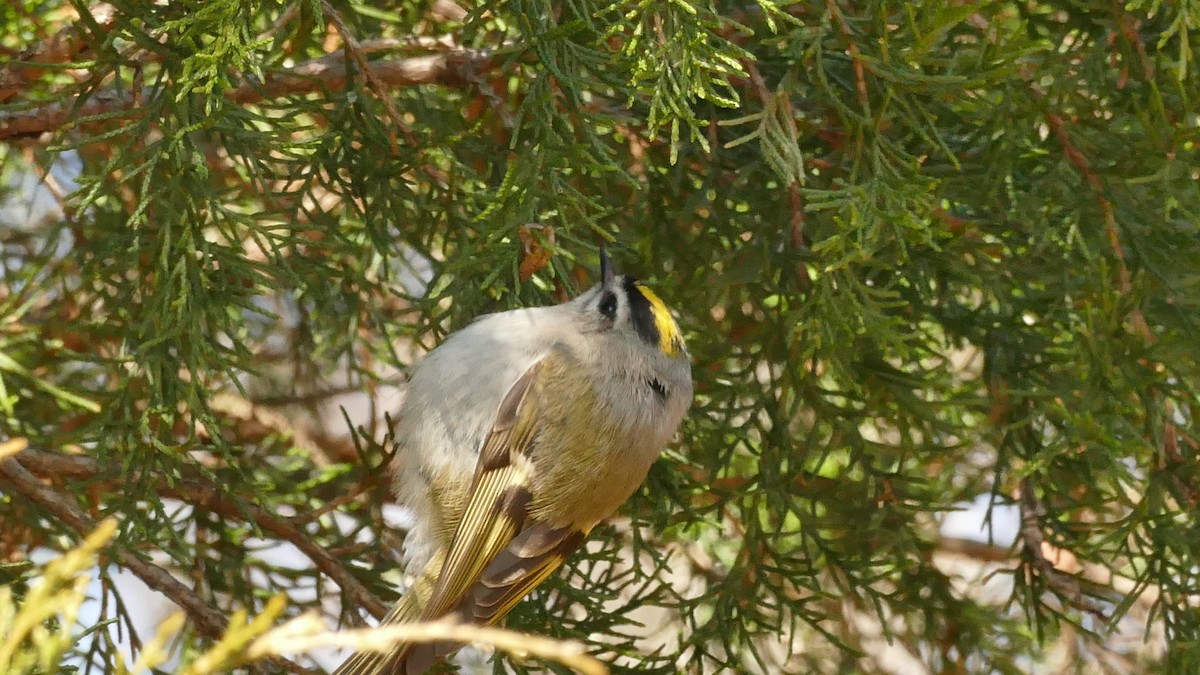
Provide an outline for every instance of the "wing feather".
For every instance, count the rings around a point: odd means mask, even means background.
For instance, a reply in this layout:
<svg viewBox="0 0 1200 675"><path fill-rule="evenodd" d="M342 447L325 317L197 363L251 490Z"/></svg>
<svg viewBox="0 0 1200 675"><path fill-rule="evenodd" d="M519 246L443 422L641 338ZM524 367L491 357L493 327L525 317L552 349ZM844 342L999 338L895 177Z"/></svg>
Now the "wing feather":
<svg viewBox="0 0 1200 675"><path fill-rule="evenodd" d="M584 540L587 534L575 528L551 528L543 523L537 523L524 531L504 550L491 561L461 609L464 615L476 623L489 626L504 616L530 592L547 579Z"/></svg>
<svg viewBox="0 0 1200 675"><path fill-rule="evenodd" d="M496 623L530 592L559 568L565 559L585 539L585 533L573 528L552 528L542 523L535 523L522 532L502 551L493 558L478 580L464 597L456 612L460 620L480 625L490 625ZM414 644L406 655L404 675L411 675L424 672L440 659L456 650L461 645L445 642Z"/></svg>
<svg viewBox="0 0 1200 675"><path fill-rule="evenodd" d="M506 547L523 525L531 497L527 485L532 466L529 454L536 431L538 405L535 382L542 365L540 361L528 369L510 389L499 407L495 423L483 445L464 514L456 530L432 597L422 613L422 618L428 620L440 618L455 608L479 578L490 560Z"/></svg>

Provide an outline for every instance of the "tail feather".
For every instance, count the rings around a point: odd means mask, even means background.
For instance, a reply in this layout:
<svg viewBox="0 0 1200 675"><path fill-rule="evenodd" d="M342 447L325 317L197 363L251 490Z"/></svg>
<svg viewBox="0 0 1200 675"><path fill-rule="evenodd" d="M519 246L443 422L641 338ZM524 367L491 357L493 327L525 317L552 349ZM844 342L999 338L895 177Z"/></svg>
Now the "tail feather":
<svg viewBox="0 0 1200 675"><path fill-rule="evenodd" d="M404 661L413 644L400 642L396 644L387 652L360 651L353 654L334 671L332 675L405 675L409 672L414 672L405 667ZM422 620L422 612L431 595L438 576L437 571L441 565L442 556L439 554L429 563L410 589L386 615L379 625L384 626L416 622Z"/></svg>

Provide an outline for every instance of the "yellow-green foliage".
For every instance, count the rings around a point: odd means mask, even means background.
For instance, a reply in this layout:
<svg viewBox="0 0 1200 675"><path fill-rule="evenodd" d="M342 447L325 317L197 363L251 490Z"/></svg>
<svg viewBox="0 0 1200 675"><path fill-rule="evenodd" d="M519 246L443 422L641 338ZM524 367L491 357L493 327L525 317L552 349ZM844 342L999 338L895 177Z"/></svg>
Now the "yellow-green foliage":
<svg viewBox="0 0 1200 675"><path fill-rule="evenodd" d="M116 530L116 522L111 519L104 521L78 546L48 563L25 597L17 599L11 586L0 587L0 665L7 664L6 675L40 672L46 673L55 672L64 654L77 638L76 620L91 578L90 571L95 567L99 553L111 540Z"/></svg>

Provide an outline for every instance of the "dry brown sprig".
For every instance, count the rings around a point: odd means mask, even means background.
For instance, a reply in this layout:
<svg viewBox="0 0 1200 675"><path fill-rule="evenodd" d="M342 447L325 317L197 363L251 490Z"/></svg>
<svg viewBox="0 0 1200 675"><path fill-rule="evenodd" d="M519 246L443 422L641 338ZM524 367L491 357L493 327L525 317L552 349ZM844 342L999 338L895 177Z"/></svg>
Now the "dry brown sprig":
<svg viewBox="0 0 1200 675"><path fill-rule="evenodd" d="M300 653L331 647L370 651L389 651L396 642L449 642L485 645L510 653L554 661L573 668L586 675L605 675L610 671L602 662L588 655L586 644L571 640L559 640L503 629L442 621L383 626L373 628L338 631L328 631L314 612L298 617L260 637L249 649L251 656L263 656Z"/></svg>

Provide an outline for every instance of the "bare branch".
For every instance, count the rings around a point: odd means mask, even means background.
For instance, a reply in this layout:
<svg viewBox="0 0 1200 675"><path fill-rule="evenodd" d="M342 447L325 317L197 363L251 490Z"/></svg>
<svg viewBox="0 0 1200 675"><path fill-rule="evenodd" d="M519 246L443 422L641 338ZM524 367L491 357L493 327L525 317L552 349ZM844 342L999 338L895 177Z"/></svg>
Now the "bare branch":
<svg viewBox="0 0 1200 675"><path fill-rule="evenodd" d="M492 55L486 52L461 48L440 53L393 60L368 61L365 72L382 84L392 88L424 84L437 84L449 86L466 86L470 84L476 71L485 70L492 65ZM321 90L341 91L346 87L347 73L344 54L339 52L306 62L293 68L271 76L261 83L246 83L227 92L226 97L234 103L249 104L282 96L308 93ZM4 137L0 126L0 138Z"/></svg>
<svg viewBox="0 0 1200 675"><path fill-rule="evenodd" d="M445 49L445 41L435 41L438 47L446 50L439 53L392 60L364 61L363 76L378 87L377 95L384 89L426 84L466 87L480 79L478 73L494 66L494 56L488 51L457 48ZM339 52L308 61L268 77L262 82L246 82L224 94L231 102L246 105L284 96L345 89L348 79L344 53ZM19 137L35 136L62 128L73 120L110 113L131 112L135 109L133 98L127 93L107 90L93 95L76 109L76 100L66 103L54 103L21 111L0 113L0 140ZM372 48L384 48L373 43Z"/></svg>
<svg viewBox="0 0 1200 675"><path fill-rule="evenodd" d="M133 99L127 92L105 91L93 95L77 107L80 99L73 99L69 102L61 103L52 103L44 106L13 112L0 113L0 140L19 137L36 136L61 128L73 120L111 113L134 110Z"/></svg>
<svg viewBox="0 0 1200 675"><path fill-rule="evenodd" d="M1046 542L1041 527L1041 518L1045 512L1034 492L1032 481L1027 478L1022 480L1019 498L1021 519L1020 538L1028 555L1048 586L1073 606L1107 620L1107 616L1098 604L1082 592L1076 572L1065 557L1064 550ZM1076 557L1070 553L1071 560Z"/></svg>
<svg viewBox="0 0 1200 675"><path fill-rule="evenodd" d="M1051 564L1059 574L1076 575L1085 580L1125 596L1137 593L1137 603L1148 606L1155 604L1163 593L1156 585L1139 583L1136 579L1115 573L1112 569L1104 565L1080 560L1069 550L1051 544L1043 540L1041 544L1042 558ZM1015 563L1016 559L1010 549L973 540L953 537L943 537L937 541L937 553L960 556L986 563ZM1182 598L1189 606L1200 607L1200 595L1193 595Z"/></svg>

